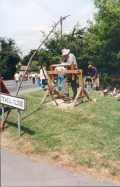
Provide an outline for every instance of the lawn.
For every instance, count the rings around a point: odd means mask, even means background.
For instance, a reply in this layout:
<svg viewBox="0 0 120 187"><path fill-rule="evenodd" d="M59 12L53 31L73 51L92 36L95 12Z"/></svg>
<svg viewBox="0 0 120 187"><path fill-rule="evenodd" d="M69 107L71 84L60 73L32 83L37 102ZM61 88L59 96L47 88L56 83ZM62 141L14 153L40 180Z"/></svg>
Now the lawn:
<svg viewBox="0 0 120 187"><path fill-rule="evenodd" d="M13 140L16 144L18 150L24 150L26 142L30 141L32 146L31 153L40 154L49 154L57 152L60 155L67 155L70 161L76 165L83 166L88 168L92 168L99 172L103 171L107 171L111 175L119 177L120 175L120 101L118 101L114 98L110 97L102 97L99 93L95 92L91 94L91 98L96 98L96 103L92 102L86 102L81 104L73 109L66 109L62 110L54 106L45 104L41 106L40 105L41 98L43 93L38 91L23 95L27 101L27 110L22 114L25 116L39 107L39 109L30 116L22 121L22 135L19 139L15 126L16 118L15 111L9 116L9 120L8 127L6 130L9 135L7 138Z"/></svg>

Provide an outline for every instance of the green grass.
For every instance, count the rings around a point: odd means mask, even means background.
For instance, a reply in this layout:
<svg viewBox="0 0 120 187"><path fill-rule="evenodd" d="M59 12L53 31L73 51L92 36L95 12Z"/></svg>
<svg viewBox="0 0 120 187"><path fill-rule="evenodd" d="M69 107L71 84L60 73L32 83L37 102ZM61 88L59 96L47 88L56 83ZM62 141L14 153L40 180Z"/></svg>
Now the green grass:
<svg viewBox="0 0 120 187"><path fill-rule="evenodd" d="M37 112L25 119L22 123L24 133L21 137L25 144L26 139L31 141L33 144L33 153L48 153L57 151L60 152L64 152L69 155L75 164L97 169L98 171L102 169L106 169L113 175L120 176L120 112L120 102L114 98L110 97L103 97L99 94L95 92L91 97L97 99L97 103L90 102L81 104L77 107L73 109L69 109L63 110L57 108L53 106L43 105ZM27 111L23 112L23 116L33 111L40 106L41 96L42 98L43 93L39 92L33 92L25 95L27 102ZM11 124L7 130L16 142L18 140L18 136L14 124ZM16 120L15 112L12 112L9 118L9 121L15 122ZM18 149L22 149L22 144L18 145Z"/></svg>

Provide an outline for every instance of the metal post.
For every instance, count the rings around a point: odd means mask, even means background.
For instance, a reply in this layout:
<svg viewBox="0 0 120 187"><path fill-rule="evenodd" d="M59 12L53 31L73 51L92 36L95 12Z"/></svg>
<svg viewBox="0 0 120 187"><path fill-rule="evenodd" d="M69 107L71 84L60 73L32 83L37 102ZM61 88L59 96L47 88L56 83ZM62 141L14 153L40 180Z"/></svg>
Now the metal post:
<svg viewBox="0 0 120 187"><path fill-rule="evenodd" d="M4 105L2 105L2 124L3 124L5 116L4 115L5 111L4 110Z"/></svg>
<svg viewBox="0 0 120 187"><path fill-rule="evenodd" d="M18 110L18 129L19 137L21 134L21 112L22 111Z"/></svg>

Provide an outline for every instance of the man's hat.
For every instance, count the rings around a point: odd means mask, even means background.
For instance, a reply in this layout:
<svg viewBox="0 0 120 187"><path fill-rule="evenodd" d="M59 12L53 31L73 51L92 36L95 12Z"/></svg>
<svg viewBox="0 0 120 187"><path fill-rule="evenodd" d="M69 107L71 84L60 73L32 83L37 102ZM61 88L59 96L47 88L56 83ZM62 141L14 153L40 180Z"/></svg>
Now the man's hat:
<svg viewBox="0 0 120 187"><path fill-rule="evenodd" d="M88 67L89 68L93 67L92 64L89 64Z"/></svg>
<svg viewBox="0 0 120 187"><path fill-rule="evenodd" d="M70 49L62 49L62 56L65 56L69 54L70 53Z"/></svg>

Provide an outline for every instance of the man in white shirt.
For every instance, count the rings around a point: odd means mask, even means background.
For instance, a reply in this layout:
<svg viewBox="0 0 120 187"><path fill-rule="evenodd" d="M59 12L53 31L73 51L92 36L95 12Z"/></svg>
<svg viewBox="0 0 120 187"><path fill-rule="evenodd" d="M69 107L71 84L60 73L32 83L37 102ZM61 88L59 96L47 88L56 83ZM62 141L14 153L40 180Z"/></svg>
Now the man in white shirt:
<svg viewBox="0 0 120 187"><path fill-rule="evenodd" d="M48 76L47 72L46 67L42 67L40 70L40 74L39 74L41 82L41 87L44 89L47 83Z"/></svg>
<svg viewBox="0 0 120 187"><path fill-rule="evenodd" d="M77 63L75 55L70 52L70 49L63 49L62 52L62 58L64 62L68 65L72 65L72 64L76 66L77 69Z"/></svg>
<svg viewBox="0 0 120 187"><path fill-rule="evenodd" d="M19 82L20 78L20 76L18 72L16 72L14 76L14 78L17 84Z"/></svg>
<svg viewBox="0 0 120 187"><path fill-rule="evenodd" d="M77 64L76 57L75 58L74 53L73 55L70 51L70 49L63 49L62 52L62 61L65 62L66 65L74 65L75 67L76 68L77 68ZM73 93L73 97L74 99L77 93L77 87L76 78L72 79L72 77L70 77L70 80Z"/></svg>

